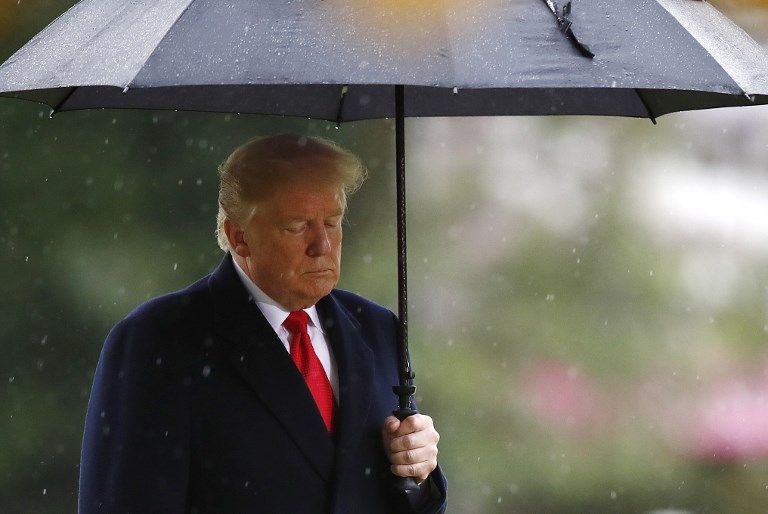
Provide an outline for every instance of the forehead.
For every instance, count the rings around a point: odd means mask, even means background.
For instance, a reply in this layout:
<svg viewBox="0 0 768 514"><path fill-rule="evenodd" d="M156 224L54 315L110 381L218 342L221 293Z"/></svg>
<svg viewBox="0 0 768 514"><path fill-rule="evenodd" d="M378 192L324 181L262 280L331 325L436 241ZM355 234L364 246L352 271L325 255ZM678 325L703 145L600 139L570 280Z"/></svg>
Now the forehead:
<svg viewBox="0 0 768 514"><path fill-rule="evenodd" d="M343 214L345 205L343 187L338 183L323 181L291 181L283 183L275 184L263 203L264 211L274 216L303 218L314 216L334 216Z"/></svg>

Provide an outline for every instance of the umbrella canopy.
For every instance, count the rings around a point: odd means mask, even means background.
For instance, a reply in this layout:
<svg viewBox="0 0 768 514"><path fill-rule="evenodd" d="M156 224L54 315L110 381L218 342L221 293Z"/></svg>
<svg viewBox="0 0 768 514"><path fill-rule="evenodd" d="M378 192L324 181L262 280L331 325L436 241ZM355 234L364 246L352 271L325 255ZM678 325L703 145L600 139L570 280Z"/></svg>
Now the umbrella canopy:
<svg viewBox="0 0 768 514"><path fill-rule="evenodd" d="M397 121L398 275L401 360L398 418L412 414L413 377L408 357L405 216L404 116L536 115L567 114L615 115L651 118L681 110L768 103L768 56L758 44L706 2L694 0L573 0L560 5L553 0L140 0L83 0L55 21L0 66L0 95L43 102L60 111L94 108L135 108L233 112L298 116L341 121L395 116Z"/></svg>
<svg viewBox="0 0 768 514"><path fill-rule="evenodd" d="M562 6L550 0L508 0L500 3L483 0L307 0L141 0L127 3L120 0L84 0L63 14L0 67L0 95L45 102L56 111L96 108L138 108L236 112L300 116L339 121L395 116L394 84L405 85L404 116L437 116L579 114L655 117L678 110L768 103L768 56L756 42L706 2L687 0L574 0Z"/></svg>

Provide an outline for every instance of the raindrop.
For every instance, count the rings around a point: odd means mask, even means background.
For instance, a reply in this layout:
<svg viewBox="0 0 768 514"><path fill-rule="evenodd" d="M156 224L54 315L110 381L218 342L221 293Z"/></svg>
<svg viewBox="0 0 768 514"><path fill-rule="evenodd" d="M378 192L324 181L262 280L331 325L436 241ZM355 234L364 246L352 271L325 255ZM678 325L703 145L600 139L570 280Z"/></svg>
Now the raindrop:
<svg viewBox="0 0 768 514"><path fill-rule="evenodd" d="M47 494L47 490L45 487L42 491L42 494L45 495Z"/></svg>
<svg viewBox="0 0 768 514"><path fill-rule="evenodd" d="M546 301L551 302L555 300L555 295L550 293L546 295Z"/></svg>
<svg viewBox="0 0 768 514"><path fill-rule="evenodd" d="M10 376L8 380L9 384L10 383L14 382L15 378L15 376Z"/></svg>
<svg viewBox="0 0 768 514"><path fill-rule="evenodd" d="M364 264L371 264L373 258L371 254L365 254L362 258Z"/></svg>
<svg viewBox="0 0 768 514"><path fill-rule="evenodd" d="M617 498L617 494L616 491L611 491L610 493L610 497L613 501L614 500Z"/></svg>
<svg viewBox="0 0 768 514"><path fill-rule="evenodd" d="M202 183L202 179L200 178L199 177L196 181L196 185L200 186Z"/></svg>
<svg viewBox="0 0 768 514"><path fill-rule="evenodd" d="M178 263L174 263L173 265L173 269L174 271L177 270L178 266Z"/></svg>
<svg viewBox="0 0 768 514"><path fill-rule="evenodd" d="M209 365L205 365L202 370L202 376L206 378L209 376L210 376L211 371L211 367Z"/></svg>
<svg viewBox="0 0 768 514"><path fill-rule="evenodd" d="M47 342L48 335L45 335L42 339L40 343L40 344L44 346Z"/></svg>

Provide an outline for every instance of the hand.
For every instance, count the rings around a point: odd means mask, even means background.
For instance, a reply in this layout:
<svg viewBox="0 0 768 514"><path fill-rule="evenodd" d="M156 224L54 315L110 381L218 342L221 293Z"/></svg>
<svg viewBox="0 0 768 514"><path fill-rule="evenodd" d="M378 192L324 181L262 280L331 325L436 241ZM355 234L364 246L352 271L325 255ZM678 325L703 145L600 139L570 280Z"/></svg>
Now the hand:
<svg viewBox="0 0 768 514"><path fill-rule="evenodd" d="M391 470L394 475L405 477L413 477L421 484L437 466L437 444L440 436L434 428L432 417L420 414L414 414L401 422L394 416L387 417L384 422L382 433L384 447L391 465Z"/></svg>

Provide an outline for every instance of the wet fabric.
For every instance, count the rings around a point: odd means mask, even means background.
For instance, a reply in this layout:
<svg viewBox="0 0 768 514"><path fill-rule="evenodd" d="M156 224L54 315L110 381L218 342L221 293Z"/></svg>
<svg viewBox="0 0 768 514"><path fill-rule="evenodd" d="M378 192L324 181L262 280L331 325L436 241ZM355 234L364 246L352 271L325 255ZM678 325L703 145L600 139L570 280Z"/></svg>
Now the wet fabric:
<svg viewBox="0 0 768 514"><path fill-rule="evenodd" d="M0 94L48 103L57 111L102 107L238 112L301 116L340 121L394 116L394 84L405 84L405 116L435 116L583 114L653 117L679 110L768 103L768 58L764 49L707 3L684 0L572 0L566 3L538 0L477 1L269 0L144 0L126 3L115 0L84 0L65 13L0 67Z"/></svg>

